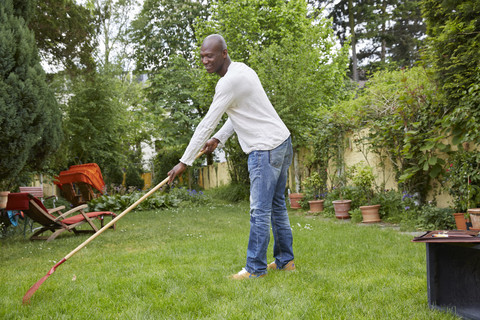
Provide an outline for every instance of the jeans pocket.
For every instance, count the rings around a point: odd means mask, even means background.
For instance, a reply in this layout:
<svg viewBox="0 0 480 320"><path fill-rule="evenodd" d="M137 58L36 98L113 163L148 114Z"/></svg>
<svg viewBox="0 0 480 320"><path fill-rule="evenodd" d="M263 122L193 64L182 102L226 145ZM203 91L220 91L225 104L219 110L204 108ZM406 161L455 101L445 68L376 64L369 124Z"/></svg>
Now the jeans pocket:
<svg viewBox="0 0 480 320"><path fill-rule="evenodd" d="M285 149L282 144L281 146L269 151L269 162L272 167L277 168L281 168L283 164L284 160L285 153Z"/></svg>

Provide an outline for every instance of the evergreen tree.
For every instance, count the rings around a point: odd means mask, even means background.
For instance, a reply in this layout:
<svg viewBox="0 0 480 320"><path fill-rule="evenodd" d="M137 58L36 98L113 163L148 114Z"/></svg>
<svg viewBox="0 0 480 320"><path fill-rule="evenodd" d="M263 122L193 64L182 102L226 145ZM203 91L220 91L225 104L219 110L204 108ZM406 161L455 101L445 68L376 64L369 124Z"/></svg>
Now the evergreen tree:
<svg viewBox="0 0 480 320"><path fill-rule="evenodd" d="M395 23L391 29L387 42L392 61L398 62L399 66L413 66L416 61L419 61L420 57L420 48L423 43L421 39L426 35L426 26L423 20L421 10L420 0L405 0L399 2L393 12L392 16Z"/></svg>
<svg viewBox="0 0 480 320"><path fill-rule="evenodd" d="M419 58L419 49L421 41L425 34L425 25L422 20L420 0L403 0L399 1L387 0L340 0L331 5L329 0L310 0L310 4L319 11L323 6L327 6L337 34L342 44L349 40L352 46L351 67L353 80L357 81L364 76L358 74L357 65L359 69L372 70L383 68L388 62L394 62L401 66L412 66Z"/></svg>
<svg viewBox="0 0 480 320"><path fill-rule="evenodd" d="M47 85L45 73L41 66L33 33L27 26L28 19L32 11L31 2L25 1L0 0L0 125L1 129L0 140L0 148L2 152L0 159L0 184L2 188L12 188L21 181L22 177L33 171L43 169L47 163L48 158L56 151L62 139L61 122L61 115L54 95Z"/></svg>

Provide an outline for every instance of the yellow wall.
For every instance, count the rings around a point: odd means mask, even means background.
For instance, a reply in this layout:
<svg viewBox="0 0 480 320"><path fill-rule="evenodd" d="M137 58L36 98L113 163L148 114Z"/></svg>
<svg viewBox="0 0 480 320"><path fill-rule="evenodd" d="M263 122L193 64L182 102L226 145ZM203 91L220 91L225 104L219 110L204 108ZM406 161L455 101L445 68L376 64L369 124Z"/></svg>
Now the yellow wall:
<svg viewBox="0 0 480 320"><path fill-rule="evenodd" d="M145 172L147 173L143 173L142 176L141 176L144 181L144 186L143 190L146 190L151 188L152 186L152 173L150 172Z"/></svg>
<svg viewBox="0 0 480 320"><path fill-rule="evenodd" d="M358 137L367 133L366 129L353 134L347 138L348 140L347 147L344 154L345 163L347 167L363 161L373 168L377 185L385 184L385 189L396 189L397 185L395 181L393 167L391 163L387 161L384 165L380 165L380 160L378 156L367 151L364 146L355 143ZM221 162L205 167L199 168L199 185L205 189L209 189L228 184L231 182L227 162ZM298 153L298 168L300 180L309 175L304 165L307 150L300 150ZM51 179L44 177L43 182L44 192L45 196L54 195L59 195L60 191L53 183ZM447 207L452 204L452 199L448 193L441 193L436 195L436 200L439 207ZM295 177L292 164L290 168L288 186L292 192L295 192ZM152 178L151 173L146 173L141 176L145 182L145 189L151 188ZM426 200L432 200L435 196L434 191L432 191ZM40 186L40 180L38 177L32 186ZM332 172L333 166L328 170Z"/></svg>
<svg viewBox="0 0 480 320"><path fill-rule="evenodd" d="M34 177L34 179L33 183L24 186L39 187L43 185L44 198L52 195L59 196L60 196L60 188L53 183L53 178L43 175L42 176L38 175Z"/></svg>
<svg viewBox="0 0 480 320"><path fill-rule="evenodd" d="M397 184L395 180L395 175L392 164L389 160L381 165L381 160L377 155L370 152L361 144L355 143L361 136L366 134L368 130L362 130L347 137L347 147L344 153L345 165L348 167L363 161L372 167L376 178L376 184L379 185L385 184L385 189L397 189ZM219 163L206 167L200 169L200 185L206 189L208 189L227 184L230 182L227 163ZM435 190L432 190L426 200L432 200L436 197L437 207L449 207L452 203L452 198L448 193L442 192L435 194ZM308 176L308 173L305 165L306 150L301 150L297 153L298 159L298 168L300 180ZM295 175L293 171L293 163L290 168L288 186L291 192L295 192ZM334 168L330 167L328 172L333 173Z"/></svg>
<svg viewBox="0 0 480 320"><path fill-rule="evenodd" d="M231 180L228 169L228 162L222 162L220 163L216 163L212 165L205 167L200 168L199 173L199 185L205 189L209 189L214 188L220 186L229 184Z"/></svg>

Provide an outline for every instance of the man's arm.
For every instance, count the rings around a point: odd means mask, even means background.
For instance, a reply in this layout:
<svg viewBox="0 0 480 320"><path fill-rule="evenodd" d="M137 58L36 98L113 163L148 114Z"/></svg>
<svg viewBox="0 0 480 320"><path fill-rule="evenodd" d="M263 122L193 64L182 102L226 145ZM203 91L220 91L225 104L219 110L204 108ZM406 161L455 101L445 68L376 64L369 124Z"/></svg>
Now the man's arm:
<svg viewBox="0 0 480 320"><path fill-rule="evenodd" d="M168 173L169 178L170 176L168 183L170 184L174 181L175 177L179 176L186 170L187 166L187 165L181 162L180 162L173 168ZM213 152L217 147L220 141L216 138L210 138L206 143L202 149L202 150L205 154L209 154Z"/></svg>
<svg viewBox="0 0 480 320"><path fill-rule="evenodd" d="M186 170L187 166L187 165L181 162L178 163L178 164L171 169L168 173L169 179L168 183L171 185L174 180L177 176L179 176Z"/></svg>
<svg viewBox="0 0 480 320"><path fill-rule="evenodd" d="M214 134L213 138L217 139L218 141L217 145L219 145L221 149L222 148L227 140L233 135L234 131L234 129L231 121L229 117L222 127L218 132Z"/></svg>

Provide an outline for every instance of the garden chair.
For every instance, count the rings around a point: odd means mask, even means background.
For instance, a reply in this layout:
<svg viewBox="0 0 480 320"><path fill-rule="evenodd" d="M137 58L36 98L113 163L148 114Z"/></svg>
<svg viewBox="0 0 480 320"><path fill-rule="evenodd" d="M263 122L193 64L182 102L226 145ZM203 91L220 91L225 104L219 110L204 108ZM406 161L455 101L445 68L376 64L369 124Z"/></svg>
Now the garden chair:
<svg viewBox="0 0 480 320"><path fill-rule="evenodd" d="M73 205L76 206L86 203L83 200L81 195L76 192L74 187L72 183L69 183L61 185L62 194L65 199Z"/></svg>
<svg viewBox="0 0 480 320"><path fill-rule="evenodd" d="M54 183L60 187L63 195L68 201L74 205L84 204L89 201L104 193L105 184L99 166L94 163L86 163L88 164L74 165L70 166L68 170L60 172L59 176L57 176ZM99 192L95 193L94 189Z"/></svg>
<svg viewBox="0 0 480 320"><path fill-rule="evenodd" d="M98 219L102 228L104 224L104 216L111 216L113 218L117 215L112 212L105 211L99 212L84 212L88 205L81 205L65 212L61 211L66 208L63 206L51 209L47 209L38 198L30 194L24 193L19 193L18 200L24 202L28 198L28 209L24 210L24 212L28 217L43 226L30 237L30 240L41 240L52 241L61 234L66 231L73 232L76 234L85 233L95 233L100 229L95 225L93 221ZM89 228L80 230L77 228L85 224L89 226ZM53 233L50 235L41 235L44 233L49 231Z"/></svg>
<svg viewBox="0 0 480 320"><path fill-rule="evenodd" d="M37 187L29 187L25 186L23 187L19 187L20 193L29 193L33 195L38 198L44 203L44 201L49 199L53 199L53 207L57 206L56 205L56 200L58 200L57 196L56 195L52 195L44 198L44 194L43 187L39 186ZM24 236L26 231L27 226L29 226L31 232L33 229L33 221L29 221L28 217L25 217L24 222Z"/></svg>
<svg viewBox="0 0 480 320"><path fill-rule="evenodd" d="M40 187L19 187L20 193L29 193L33 195L38 198L44 203L44 200L51 199L51 198L55 200L53 200L53 205L55 208L55 201L59 199L54 195L50 196L45 198L44 195L43 187L39 186Z"/></svg>

